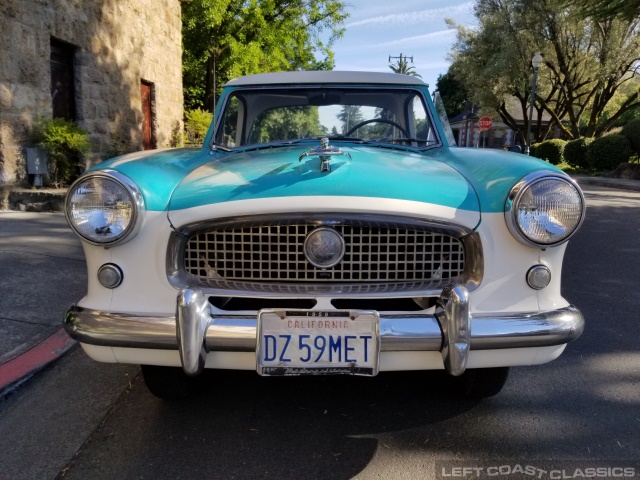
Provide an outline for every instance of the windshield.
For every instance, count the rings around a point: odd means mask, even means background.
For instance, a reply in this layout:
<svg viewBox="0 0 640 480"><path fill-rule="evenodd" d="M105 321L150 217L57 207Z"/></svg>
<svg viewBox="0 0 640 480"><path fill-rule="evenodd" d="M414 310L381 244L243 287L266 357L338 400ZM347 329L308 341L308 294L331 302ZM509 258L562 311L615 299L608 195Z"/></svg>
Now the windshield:
<svg viewBox="0 0 640 480"><path fill-rule="evenodd" d="M421 93L411 89L373 88L368 89L340 88L295 87L284 89L243 89L232 92L226 100L215 138L216 145L231 148L327 137L332 140L358 141L409 146L420 148L437 144L437 136Z"/></svg>

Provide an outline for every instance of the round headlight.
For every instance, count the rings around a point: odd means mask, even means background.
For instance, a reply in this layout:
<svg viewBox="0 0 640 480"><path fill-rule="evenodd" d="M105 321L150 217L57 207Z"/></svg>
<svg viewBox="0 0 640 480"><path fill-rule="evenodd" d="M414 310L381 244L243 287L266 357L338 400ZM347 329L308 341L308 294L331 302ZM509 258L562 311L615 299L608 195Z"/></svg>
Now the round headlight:
<svg viewBox="0 0 640 480"><path fill-rule="evenodd" d="M81 178L72 185L67 195L66 204L66 215L70 225L78 235L88 242L97 245L110 245L120 242L131 235L137 225L139 210L142 206L142 197L136 186L126 177L116 172L104 171Z"/></svg>
<svg viewBox="0 0 640 480"><path fill-rule="evenodd" d="M575 233L584 219L585 205L584 197L579 187L568 177L548 172L537 172L526 177L513 187L507 200L505 213L508 227L512 234L524 244L542 247L556 246L565 242Z"/></svg>

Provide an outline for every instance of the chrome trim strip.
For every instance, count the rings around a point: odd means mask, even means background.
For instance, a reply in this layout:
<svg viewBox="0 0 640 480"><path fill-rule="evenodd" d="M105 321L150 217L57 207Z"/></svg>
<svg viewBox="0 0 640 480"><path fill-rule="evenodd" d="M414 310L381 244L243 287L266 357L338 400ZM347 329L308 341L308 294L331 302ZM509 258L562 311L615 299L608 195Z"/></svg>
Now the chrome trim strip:
<svg viewBox="0 0 640 480"><path fill-rule="evenodd" d="M438 296L442 290L443 285L434 285L430 282L331 283L323 284L309 282L289 283L228 281L221 278L218 286L200 285L197 277L192 276L184 271L184 255L186 243L193 233L211 228L241 227L279 225L302 223L319 227L340 224L397 227L414 227L451 236L462 241L466 266L461 278L448 279L463 284L471 292L479 286L483 276L484 267L482 246L479 234L459 225L436 220L388 215L329 213L303 214L288 213L211 219L181 226L172 232L167 247L166 266L168 281L177 291L197 284L206 294L232 296L254 296L258 294L265 296L293 295L299 297L305 297L321 295L346 296L355 294L369 296L423 296L427 295Z"/></svg>
<svg viewBox="0 0 640 480"><path fill-rule="evenodd" d="M565 174L545 170L531 173L527 175L514 185L509 194L506 200L505 207L505 218L507 226L512 235L519 241L525 245L543 249L560 245L567 242L580 228L585 219L586 209L586 202L582 190L574 180ZM582 210L580 220L572 232L565 238L558 242L547 244L536 243L528 238L522 231L518 225L517 216L517 209L513 207L519 204L520 199L526 188L549 178L554 178L559 179L574 187L577 191L582 201Z"/></svg>
<svg viewBox="0 0 640 480"><path fill-rule="evenodd" d="M471 316L470 350L483 350L552 346L565 344L578 338L584 329L584 319L580 311L572 305L561 309L535 313L479 314ZM82 343L102 346L178 350L175 317L159 315L144 316L131 314L104 312L73 306L67 311L64 327L70 336ZM442 334L436 316L427 314L381 315L380 331L382 351L440 351L442 347ZM229 351L255 351L257 316L235 315L211 315L209 325L205 335L206 349L210 351L220 350Z"/></svg>
<svg viewBox="0 0 640 480"><path fill-rule="evenodd" d="M407 216L341 212L293 213L282 212L277 214L239 216L209 219L184 225L176 229L179 234L188 236L195 232L212 227L239 227L262 226L284 224L294 224L300 222L318 227L323 226L330 226L342 223L348 223L352 225L371 225L404 227L411 226L445 234L460 238L473 232L473 230L460 225L439 220L419 218Z"/></svg>

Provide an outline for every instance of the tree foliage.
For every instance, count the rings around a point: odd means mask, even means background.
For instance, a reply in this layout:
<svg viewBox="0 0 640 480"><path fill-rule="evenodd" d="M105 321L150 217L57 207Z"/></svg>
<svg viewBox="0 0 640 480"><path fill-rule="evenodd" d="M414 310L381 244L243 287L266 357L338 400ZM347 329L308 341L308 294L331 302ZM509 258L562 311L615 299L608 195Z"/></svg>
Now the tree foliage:
<svg viewBox="0 0 640 480"><path fill-rule="evenodd" d="M360 106L354 105L343 105L340 112L336 116L343 124L341 128L341 132L343 135L347 133L357 124L365 120L361 111Z"/></svg>
<svg viewBox="0 0 640 480"><path fill-rule="evenodd" d="M543 140L554 124L569 138L599 135L607 130L626 112L640 106L638 83L634 77L640 58L640 19L613 19L602 21L579 16L574 6L560 8L562 0L479 0L474 11L479 23L477 30L455 25L457 29L457 40L451 54L453 62L451 70L455 78L467 88L476 102L497 112L506 124L523 134L527 128L532 76L531 58L536 51L541 52L545 61L539 70L534 119L534 136L537 141ZM546 128L542 128L543 114L551 119Z"/></svg>
<svg viewBox="0 0 640 480"><path fill-rule="evenodd" d="M227 81L241 75L274 71L305 69L332 69L333 63L332 43L343 34L343 24L348 15L345 11L345 3L340 0L194 0L182 3L183 35L183 83L186 109L203 108L211 111L213 104L213 94ZM323 58L317 61L316 56Z"/></svg>
<svg viewBox="0 0 640 480"><path fill-rule="evenodd" d="M599 20L608 20L617 17L630 20L636 17L640 17L640 0L565 0L563 6L575 7L583 17L593 17Z"/></svg>
<svg viewBox="0 0 640 480"><path fill-rule="evenodd" d="M258 117L254 126L251 130L249 143L267 143L273 141L313 137L327 134L326 129L321 125L317 106L292 106L268 110Z"/></svg>
<svg viewBox="0 0 640 480"><path fill-rule="evenodd" d="M187 135L188 142L191 144L196 144L202 142L207 133L209 127L213 118L212 113L198 108L199 109L189 110L185 110L185 128Z"/></svg>
<svg viewBox="0 0 640 480"><path fill-rule="evenodd" d="M464 109L468 102L470 97L463 84L456 79L450 72L437 76L436 88L439 92L448 117L453 117L463 112Z"/></svg>

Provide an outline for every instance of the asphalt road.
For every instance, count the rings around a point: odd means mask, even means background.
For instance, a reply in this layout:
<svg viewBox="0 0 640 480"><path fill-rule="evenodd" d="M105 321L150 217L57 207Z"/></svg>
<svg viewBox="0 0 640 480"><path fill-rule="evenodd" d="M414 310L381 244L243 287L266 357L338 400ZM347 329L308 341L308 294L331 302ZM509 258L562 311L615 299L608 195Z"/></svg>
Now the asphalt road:
<svg viewBox="0 0 640 480"><path fill-rule="evenodd" d="M640 464L640 370L638 273L640 269L640 194L587 186L588 216L583 228L569 246L564 267L564 295L584 312L588 326L580 339L570 345L558 360L543 366L513 369L503 393L482 402L458 399L442 392L442 374L426 373L381 374L375 379L330 378L266 379L249 372L211 374L209 391L188 402L166 403L149 394L136 366L95 364L77 349L0 403L0 479L64 478L68 479L289 478L296 479L357 478L364 479L433 478L436 462L450 459L469 466L516 465L590 467Z"/></svg>

